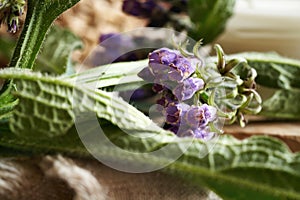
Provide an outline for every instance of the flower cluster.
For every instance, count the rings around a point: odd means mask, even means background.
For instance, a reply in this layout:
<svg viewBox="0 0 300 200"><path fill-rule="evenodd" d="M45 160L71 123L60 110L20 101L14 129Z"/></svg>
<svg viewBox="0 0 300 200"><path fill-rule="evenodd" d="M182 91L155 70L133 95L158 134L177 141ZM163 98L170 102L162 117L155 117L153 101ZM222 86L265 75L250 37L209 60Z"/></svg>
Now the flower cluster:
<svg viewBox="0 0 300 200"><path fill-rule="evenodd" d="M13 33L14 33L18 30L19 26L19 17L23 14L24 10L25 0L0 0L0 26L2 23L6 23L8 27L8 32Z"/></svg>
<svg viewBox="0 0 300 200"><path fill-rule="evenodd" d="M147 0L143 1L139 0L124 0L123 4L122 9L125 13L138 17L143 18L148 18L149 22L148 26L152 26L159 27L163 26L165 22L164 20L160 20L167 17L167 14L162 6L161 6L154 0Z"/></svg>
<svg viewBox="0 0 300 200"><path fill-rule="evenodd" d="M227 61L223 51L219 45L215 45L217 55L216 62L207 62L204 66L199 53L199 49L201 45L201 40L193 47L193 55L180 47L180 51L163 48L156 50L149 54L149 62L148 67L144 68L138 75L144 80L153 84L152 90L161 95L157 102L159 110L165 118L165 128L173 132L179 136L191 136L208 140L217 133L222 133L219 127L221 121L229 124L238 121L242 127L246 124L245 114L257 114L261 109L261 98L255 89L255 78L257 74L254 68L250 67L244 58L234 58Z"/></svg>
<svg viewBox="0 0 300 200"><path fill-rule="evenodd" d="M190 76L196 71L196 64L191 62L188 58L184 57L180 52L175 50L171 50L167 48L161 48L149 54L149 66L143 69L138 75L145 80L150 82L155 83L154 88L155 92L160 92L164 90L171 91L180 102L186 100L191 99L194 94L198 91L204 87L204 81L199 78Z"/></svg>
<svg viewBox="0 0 300 200"><path fill-rule="evenodd" d="M178 27L179 29L182 28L177 17L177 18L173 16L175 16L182 13L187 11L187 6L188 0L124 0L122 8L123 12L127 13L127 14L141 18L148 19L148 26L151 27L160 27L164 26L168 23L175 23L174 25L176 24L175 28Z"/></svg>
<svg viewBox="0 0 300 200"><path fill-rule="evenodd" d="M199 101L195 94L204 89L205 85L204 81L200 78L194 76L197 67L197 63L194 57L189 58L182 55L179 51L166 48L162 48L157 50L156 50L149 54L149 63L148 67L144 68L139 74L140 77L149 82L153 83L153 90L156 92L161 94L161 98L156 102L160 105L159 107L165 118L166 126L164 127L180 136L192 136L197 138L208 139L214 135L208 126L217 119L217 109ZM197 105L190 104L196 98Z"/></svg>

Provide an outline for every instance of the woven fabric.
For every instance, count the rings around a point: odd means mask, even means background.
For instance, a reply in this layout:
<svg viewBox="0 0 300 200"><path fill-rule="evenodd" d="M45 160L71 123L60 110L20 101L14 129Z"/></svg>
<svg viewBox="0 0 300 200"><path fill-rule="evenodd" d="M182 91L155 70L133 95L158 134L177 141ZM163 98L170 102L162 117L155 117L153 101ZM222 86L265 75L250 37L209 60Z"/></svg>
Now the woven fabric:
<svg viewBox="0 0 300 200"><path fill-rule="evenodd" d="M0 200L7 200L64 200L72 199L77 200L100 200L104 199L119 200L168 199L166 200L177 199L197 200L206 199L220 199L212 193L202 189L188 185L187 183L174 177L163 174L159 172L154 172L142 174L131 174L118 171L105 166L95 160L89 159L66 158L61 156L50 157L49 156L34 158L13 158L0 160Z"/></svg>

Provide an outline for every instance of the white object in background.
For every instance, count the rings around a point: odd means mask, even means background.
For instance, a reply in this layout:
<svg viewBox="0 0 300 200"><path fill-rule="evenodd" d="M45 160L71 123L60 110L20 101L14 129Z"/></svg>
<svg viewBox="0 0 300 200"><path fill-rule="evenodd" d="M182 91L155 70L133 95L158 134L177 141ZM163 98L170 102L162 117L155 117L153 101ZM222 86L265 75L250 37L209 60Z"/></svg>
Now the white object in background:
<svg viewBox="0 0 300 200"><path fill-rule="evenodd" d="M244 51L275 51L282 55L300 59L300 0L237 0L234 15L228 22L225 32L217 39L216 43L220 43L224 49L226 53L234 53Z"/></svg>

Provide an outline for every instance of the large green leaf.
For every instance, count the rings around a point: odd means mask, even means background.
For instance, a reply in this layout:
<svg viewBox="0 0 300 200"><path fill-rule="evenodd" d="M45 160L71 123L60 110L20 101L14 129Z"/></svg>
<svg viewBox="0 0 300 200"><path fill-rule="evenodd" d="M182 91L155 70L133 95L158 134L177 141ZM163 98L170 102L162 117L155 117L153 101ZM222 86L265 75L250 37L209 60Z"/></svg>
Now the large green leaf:
<svg viewBox="0 0 300 200"><path fill-rule="evenodd" d="M205 186L213 190L224 199L235 199L239 200L256 199L300 199L298 184L300 180L300 155L291 153L286 146L277 140L267 137L254 137L240 141L229 136L222 136L216 143L213 150L205 157L200 157L202 151L206 149L207 145L199 140L194 140L189 149L183 153L180 159L163 169L163 171L181 177L191 183L201 186ZM12 147L15 149L21 149L26 152L43 153L51 153L60 152L77 156L88 156L88 152L84 150L76 134L68 133L67 135L49 140L35 139L17 138L10 134L2 134L0 140L0 145ZM128 151L140 152L151 151L155 148L168 144L173 144L169 150L177 151L183 143L191 142L190 139L171 138L170 136L161 134L159 136L150 138L152 144L150 148L145 140L141 140L136 137L120 137L119 129L109 126L102 129L109 131L116 142L119 146L123 144L123 148ZM135 154L128 155L125 151L116 151L116 148L111 148L104 143L100 143L94 149L102 159L116 162L126 164L133 162L133 165L155 166L170 160L165 154L154 156L150 154L143 155Z"/></svg>
<svg viewBox="0 0 300 200"><path fill-rule="evenodd" d="M261 115L272 117L288 118L292 119L296 119L300 120L300 100L299 102L300 96L300 90L292 89L294 90L278 90L268 99L263 103L263 109Z"/></svg>
<svg viewBox="0 0 300 200"><path fill-rule="evenodd" d="M82 44L81 40L68 30L61 28L57 26L52 26L49 31L43 44L42 50L39 54L34 66L34 70L39 71L48 72L58 74L62 74L64 73L69 74L75 72L72 65L72 58L71 56L73 51L77 49L82 48L83 44Z"/></svg>
<svg viewBox="0 0 300 200"><path fill-rule="evenodd" d="M93 68L82 72L77 74L71 75L68 78L72 79L72 81L76 81L78 83L88 85L94 85L98 88L103 88L111 86L119 85L124 84L136 84L143 81L137 74L144 68L148 66L148 59L143 60L129 62L125 62L109 64Z"/></svg>
<svg viewBox="0 0 300 200"><path fill-rule="evenodd" d="M14 80L18 90L16 94L20 101L11 120L11 128L13 132L27 137L32 136L37 137L61 135L66 133L72 126L74 122L74 110L95 112L99 118L103 118L116 124L121 128L139 132L145 131L152 132L160 132L161 129L155 126L150 127L148 125L153 124L150 119L146 117L140 112L120 98L111 93L96 89L92 90L87 87L83 87L80 83L75 84L74 82L63 77L58 77L44 76L40 73L35 73L29 70L10 68L1 70L0 75L1 78L15 79ZM136 123L136 118L141 117L139 123ZM148 130L143 130L143 127L149 127ZM125 115L130 112L133 116ZM128 116L127 118L123 116Z"/></svg>
<svg viewBox="0 0 300 200"><path fill-rule="evenodd" d="M70 72L74 71L72 64L71 56L73 51L83 47L83 44L81 40L71 32L69 30L53 25L48 32L44 42L43 41L43 46L41 50L38 55L37 59L34 64L35 71L39 71L50 72L57 74L61 74L65 73L67 74L71 74ZM12 54L17 40L9 37L3 36L0 39L0 55L4 56L7 60L11 59Z"/></svg>
<svg viewBox="0 0 300 200"><path fill-rule="evenodd" d="M4 121L10 118L12 114L12 112L15 107L18 103L18 99L13 96L11 92L15 89L14 88L12 84L8 84L4 86L5 88L5 92L0 95L0 121Z"/></svg>
<svg viewBox="0 0 300 200"><path fill-rule="evenodd" d="M49 127L56 123L72 123L73 117L70 99L72 91L79 95L78 109L84 120L86 112L94 112L100 118L102 129L115 145L120 146L123 151L115 146L111 147L107 141L90 138L92 143L90 151L106 160L147 167L159 165L172 162L172 152L181 152L181 157L172 164L163 169L166 173L171 173L180 176L193 183L208 187L225 199L300 199L299 183L300 179L300 155L291 153L285 144L269 137L254 137L240 141L229 136L223 136L209 144L198 139L188 138L181 138L152 124L150 119L121 99L114 97L112 93L97 90L93 91L83 86L78 87L67 79L61 79L47 76L29 71L10 69L0 71L0 78L13 78L16 82L21 106L17 108L15 117L12 121L12 130L24 137L17 137L8 131L0 134L0 146L32 152L62 152L80 156L89 154L84 149L76 133L76 129L69 128L65 135L53 138L29 137L31 135L43 134L54 137L55 133L50 134L41 130L46 129L50 131ZM168 150L158 154L150 153L168 146ZM89 138L91 129L86 129L85 138ZM50 125L44 126L39 125L44 119ZM33 121L32 127L21 121ZM106 119L116 126L105 123L101 119ZM60 112L65 112L69 115L55 115ZM66 129L56 129L61 132ZM123 130L128 133L133 134L124 134Z"/></svg>

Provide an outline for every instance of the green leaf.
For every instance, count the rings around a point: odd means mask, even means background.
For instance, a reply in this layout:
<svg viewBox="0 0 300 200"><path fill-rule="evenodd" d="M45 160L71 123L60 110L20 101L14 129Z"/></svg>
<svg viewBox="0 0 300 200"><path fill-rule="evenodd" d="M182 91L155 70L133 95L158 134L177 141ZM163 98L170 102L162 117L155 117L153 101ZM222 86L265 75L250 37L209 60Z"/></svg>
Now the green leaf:
<svg viewBox="0 0 300 200"><path fill-rule="evenodd" d="M224 31L226 24L227 20L232 16L235 3L235 0L188 0L188 13L192 22L194 23L193 28L190 30L188 35L194 39L197 40L203 39L203 43L207 44L213 41L218 35Z"/></svg>
<svg viewBox="0 0 300 200"><path fill-rule="evenodd" d="M84 47L80 39L68 30L61 28L57 26L52 26L49 31L46 37L41 51L34 66L35 71L39 71L48 72L56 74L62 74L66 72L68 74L75 72L72 65L71 54L74 50Z"/></svg>
<svg viewBox="0 0 300 200"><path fill-rule="evenodd" d="M68 133L62 136L49 139L50 138L34 138L18 137L10 131L6 129L7 130L1 130L0 135L0 150L2 149L6 150L4 152L0 151L0 156L12 156L23 155L23 154L27 155L48 154L52 154L63 153L67 155L71 155L79 157L82 156L86 157L90 155L89 154L82 144L80 139L76 131L75 127L72 127L68 132Z"/></svg>
<svg viewBox="0 0 300 200"><path fill-rule="evenodd" d="M131 83L136 84L143 81L142 79L137 76L137 75L143 68L147 67L149 61L146 59L144 60L128 62L124 62L109 64L97 67L81 72L82 73L72 75L67 78L73 79L71 80L80 84L91 85L97 85L97 88L105 88L105 87Z"/></svg>
<svg viewBox="0 0 300 200"><path fill-rule="evenodd" d="M170 145L169 150L172 152L180 151L182 146L186 143L191 143L190 147L185 151L182 152L182 156L173 163L162 170L166 173L172 174L183 178L189 183L195 184L199 186L205 186L214 191L220 196L225 199L236 199L240 200L257 199L300 199L300 194L298 188L298 184L300 180L300 154L294 154L290 152L286 145L276 139L270 137L258 136L240 141L230 136L222 136L216 142L213 149L204 157L200 157L209 150L209 145L199 140L195 140L191 138L178 138L175 135L159 134L154 137L141 138L136 136L125 135L118 128L107 125L102 127L104 131L108 133L113 142L126 151L119 151L118 148L112 148L104 142L94 143L94 147L93 152L97 152L96 156L100 156L104 160L108 160L115 163L122 164L130 164L134 166L153 166L163 164L169 162L169 154L129 154L126 152L151 152L166 145ZM2 134L0 138L0 145L8 146L25 151L32 151L36 153L48 153L61 152L69 155L82 156L91 156L83 148L79 141L76 134L68 133L67 135L49 140L20 138L16 138L11 134Z"/></svg>
<svg viewBox="0 0 300 200"><path fill-rule="evenodd" d="M74 123L74 110L89 111L96 113L98 117L108 120L126 130L141 132L145 131L143 127L150 127L148 132L160 132L161 130L153 124L152 121L139 111L120 98L111 93L96 89L91 89L79 83L75 84L74 82L63 77L58 77L44 76L40 73L28 70L9 68L0 71L0 78L14 79L16 85L18 90L16 94L20 101L18 105L14 111L14 115L11 119L11 130L17 134L21 134L26 137L51 137L65 134L71 128ZM141 119L138 125L136 122L136 117ZM128 113L132 114L129 117Z"/></svg>
<svg viewBox="0 0 300 200"><path fill-rule="evenodd" d="M46 36L42 49L39 53L36 62L34 63L34 67L35 71L40 71L53 73L57 74L61 74L65 73L65 75L70 75L75 72L71 58L71 54L74 50L82 48L83 44L81 40L71 32L69 30L62 28L58 26L52 26ZM7 37L0 37L0 56L2 55L8 60L11 58L16 41L14 39Z"/></svg>
<svg viewBox="0 0 300 200"><path fill-rule="evenodd" d="M293 89L295 90L279 90L275 92L272 96L263 103L263 109L260 114L265 116L281 118L296 119L300 120L300 101L299 103L300 95L300 90L299 90Z"/></svg>
<svg viewBox="0 0 300 200"><path fill-rule="evenodd" d="M122 149L110 146L106 140L98 140L92 137L90 130L94 129L88 122L87 127L83 127L85 131L84 139L90 139L92 149L88 149L105 160L117 162L123 166L131 165L141 167L148 167L164 165L173 161L176 161L164 169L165 172L180 176L192 183L208 187L225 199L300 199L298 184L300 180L300 154L292 154L285 144L269 137L254 137L240 141L229 136L222 136L218 139L207 143L193 138L179 138L175 135L154 125L150 119L121 99L117 98L111 93L98 90L92 90L81 85L77 85L67 79L51 77L27 70L15 69L0 70L0 78L13 78L16 82L20 103L11 122L12 131L24 137L18 137L8 132L0 134L0 146L38 153L60 152L82 156L88 156L76 134L76 129L71 127L66 131L58 128L57 132L61 131L59 137L43 138L39 134L50 136L58 135L53 132L49 135L50 127L58 123L71 123L74 119L74 106L81 118L89 122L89 118L86 118L85 112L95 113L102 123L101 127L114 144ZM163 148L167 146L167 150L160 153L150 153ZM180 153L181 157L177 160L171 157L175 153ZM102 119L106 119L116 126L104 124ZM39 125L45 118L48 125L43 126ZM30 121L34 122L29 128Z"/></svg>
<svg viewBox="0 0 300 200"><path fill-rule="evenodd" d="M13 96L11 92L15 90L14 86L12 84L8 84L3 87L5 87L4 89L5 93L4 91L0 96L0 121L5 121L9 119L11 117L12 113L13 110L18 103L18 99L15 98L15 96Z"/></svg>
<svg viewBox="0 0 300 200"><path fill-rule="evenodd" d="M259 84L267 87L276 88L288 89L295 88L300 88L300 61L293 59L287 58L274 53L269 53L247 52L243 52L245 53L233 54L228 56L234 58L238 57L242 57L246 59L248 63L251 67L255 68L258 74L256 81Z"/></svg>

